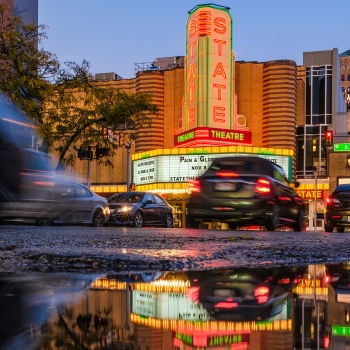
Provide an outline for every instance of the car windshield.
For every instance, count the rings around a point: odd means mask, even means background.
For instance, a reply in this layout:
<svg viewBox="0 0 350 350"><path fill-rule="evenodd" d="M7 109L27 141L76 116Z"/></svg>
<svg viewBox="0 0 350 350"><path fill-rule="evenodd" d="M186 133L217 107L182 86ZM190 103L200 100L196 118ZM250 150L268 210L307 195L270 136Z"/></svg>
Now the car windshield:
<svg viewBox="0 0 350 350"><path fill-rule="evenodd" d="M217 160L213 162L210 168L210 169L215 171L222 170L236 171L238 173L250 173L257 170L256 169L257 165L254 163L249 161L235 160L236 159L229 160L225 160L217 159Z"/></svg>
<svg viewBox="0 0 350 350"><path fill-rule="evenodd" d="M142 195L140 194L119 194L110 198L109 201L111 203L137 203L141 201L142 197Z"/></svg>
<svg viewBox="0 0 350 350"><path fill-rule="evenodd" d="M22 150L22 166L24 170L29 171L53 171L50 167L48 159L49 159L49 156L41 152L30 151L23 149Z"/></svg>

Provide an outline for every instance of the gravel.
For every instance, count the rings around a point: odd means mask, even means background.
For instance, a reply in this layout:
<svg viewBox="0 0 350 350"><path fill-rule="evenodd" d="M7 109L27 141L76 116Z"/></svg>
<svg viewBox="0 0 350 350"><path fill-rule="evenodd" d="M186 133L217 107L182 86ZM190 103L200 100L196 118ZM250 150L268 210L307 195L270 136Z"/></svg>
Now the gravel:
<svg viewBox="0 0 350 350"><path fill-rule="evenodd" d="M348 232L342 233L274 231L220 231L191 229L137 228L111 227L98 228L78 226L48 227L24 226L0 226L0 273L25 273L44 272L56 273L67 272L90 273L114 273L124 271L156 271L203 270L222 268L270 266L298 266L314 264L327 264L339 262L346 262L350 260L350 236Z"/></svg>

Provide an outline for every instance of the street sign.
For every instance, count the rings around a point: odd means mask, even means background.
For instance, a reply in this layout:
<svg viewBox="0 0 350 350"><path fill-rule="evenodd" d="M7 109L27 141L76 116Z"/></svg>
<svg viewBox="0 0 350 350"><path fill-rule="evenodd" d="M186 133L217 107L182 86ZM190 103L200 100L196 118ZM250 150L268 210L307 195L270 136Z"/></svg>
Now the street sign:
<svg viewBox="0 0 350 350"><path fill-rule="evenodd" d="M350 336L350 326L336 325L332 325L332 335L343 336Z"/></svg>
<svg viewBox="0 0 350 350"><path fill-rule="evenodd" d="M334 144L334 151L337 152L350 152L350 143L338 143Z"/></svg>

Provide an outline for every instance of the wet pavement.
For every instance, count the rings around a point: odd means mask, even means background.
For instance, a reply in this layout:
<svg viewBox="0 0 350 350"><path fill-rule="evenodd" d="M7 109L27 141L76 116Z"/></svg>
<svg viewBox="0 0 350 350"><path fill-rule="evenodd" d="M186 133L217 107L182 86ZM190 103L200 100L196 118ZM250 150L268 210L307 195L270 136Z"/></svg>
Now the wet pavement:
<svg viewBox="0 0 350 350"><path fill-rule="evenodd" d="M176 271L181 270L198 270L218 268L265 266L282 266L305 265L313 263L323 263L350 261L350 233L299 232L285 231L268 232L264 231L223 231L187 229L144 228L140 229L111 226L100 228L77 226L49 227L21 226L0 226L0 272L6 273L23 272L59 272L102 273L125 270L129 271L148 270Z"/></svg>
<svg viewBox="0 0 350 350"><path fill-rule="evenodd" d="M161 271L132 273L124 272L113 274L11 274L0 276L0 350L68 349L173 350L215 350L232 349L245 350L346 349L350 338L349 284L350 272L350 263L327 265L322 264L301 266L240 268L199 271Z"/></svg>
<svg viewBox="0 0 350 350"><path fill-rule="evenodd" d="M318 349L346 349L350 339L350 233L299 232L283 231L221 231L184 229L103 227L99 228L76 226L52 227L18 226L0 226L0 350L33 349L55 349L190 350L233 349L237 350Z"/></svg>

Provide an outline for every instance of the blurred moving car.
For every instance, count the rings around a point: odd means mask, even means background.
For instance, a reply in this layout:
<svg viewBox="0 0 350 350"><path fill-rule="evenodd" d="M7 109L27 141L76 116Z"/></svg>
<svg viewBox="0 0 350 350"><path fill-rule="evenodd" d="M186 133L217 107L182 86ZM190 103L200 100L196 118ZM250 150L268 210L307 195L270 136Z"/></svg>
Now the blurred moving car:
<svg viewBox="0 0 350 350"><path fill-rule="evenodd" d="M156 225L168 228L174 227L173 226L175 218L174 208L158 195L153 193L145 192L121 192L113 195L108 199L108 203L110 210L110 221L120 225L124 225L133 226L141 228L145 225Z"/></svg>
<svg viewBox="0 0 350 350"><path fill-rule="evenodd" d="M350 226L350 184L343 184L337 186L330 196L326 200L326 204L324 222L324 226L325 232L333 232L334 228L336 228L338 232L344 232L345 228Z"/></svg>
<svg viewBox="0 0 350 350"><path fill-rule="evenodd" d="M1 166L0 175L0 220L18 220L33 221L39 225L47 225L55 223L90 224L101 227L109 217L109 211L107 199L99 196L85 186L73 181L64 173L58 173L52 170L48 153L33 149L34 146L38 146L39 138L35 127L13 103L4 94L0 93L0 162Z"/></svg>
<svg viewBox="0 0 350 350"><path fill-rule="evenodd" d="M109 219L109 211L107 199L99 196L88 188L81 184L69 181L65 175L56 173L50 168L49 157L47 153L29 149L23 148L19 149L18 158L12 162L19 162L19 168L11 174L14 177L18 177L12 187L6 186L1 186L0 215L0 219L5 220L18 220L33 221L38 225L67 224L90 224L97 227L103 226L104 222Z"/></svg>
<svg viewBox="0 0 350 350"><path fill-rule="evenodd" d="M253 225L264 226L268 231L272 231L281 226L288 226L297 231L302 231L305 211L303 200L290 186L282 168L276 164L264 158L249 156L239 156L235 157L216 158L206 172L197 179L190 182L189 186L191 193L187 207L187 220L191 228L198 228L201 222L215 221L228 223L231 229L236 229L237 227Z"/></svg>

